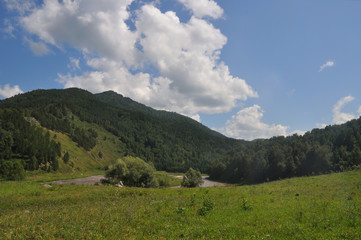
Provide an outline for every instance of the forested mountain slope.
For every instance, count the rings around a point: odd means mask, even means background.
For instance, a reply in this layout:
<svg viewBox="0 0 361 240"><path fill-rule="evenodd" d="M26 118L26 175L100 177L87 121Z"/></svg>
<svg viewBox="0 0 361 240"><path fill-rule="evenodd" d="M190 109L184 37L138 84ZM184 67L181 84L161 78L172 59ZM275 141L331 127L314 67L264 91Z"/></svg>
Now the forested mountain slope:
<svg viewBox="0 0 361 240"><path fill-rule="evenodd" d="M153 163L158 170L183 172L192 167L208 173L214 179L238 183L255 183L290 177L340 171L361 165L361 119L353 120L342 125L329 126L324 129L315 129L302 136L277 137L252 141L245 141L228 138L204 126L198 122L179 114L165 111L158 111L111 91L95 94L76 88L61 90L37 90L19 95L0 101L0 166L2 170L21 166L28 170L41 169L50 171L103 168L123 156L136 156Z"/></svg>
<svg viewBox="0 0 361 240"><path fill-rule="evenodd" d="M256 183L297 176L301 176L347 170L361 166L361 117L357 120L353 120L341 125L328 126L324 129L314 129L302 136L295 135L286 137L276 137L266 140L257 140L250 142L246 145L240 144L217 161L214 161L210 171L211 178L230 182L243 183Z"/></svg>
<svg viewBox="0 0 361 240"><path fill-rule="evenodd" d="M37 90L0 101L0 109L13 109L10 111L16 111L25 118L32 119L44 128L67 136L79 147L95 155L94 148L99 148L99 152L103 156L103 151L98 145L110 140L114 146L112 156L116 155L121 156L128 155L137 156L154 163L155 167L160 170L177 171L184 171L191 167L206 171L212 159L220 158L236 140L229 139L191 119L178 114L164 111L157 111L115 93L110 92L94 95L84 90L74 88L62 90ZM31 158L32 154L24 153L23 158ZM62 150L61 158L65 154ZM102 138L98 137L101 132Z"/></svg>
<svg viewBox="0 0 361 240"><path fill-rule="evenodd" d="M132 113L139 112L151 116L158 119L163 124L172 124L173 126L178 124L182 125L182 124L186 123L187 127L191 127L192 130L204 132L207 135L213 135L221 138L225 137L221 134L206 127L200 123L188 117L179 114L174 112L156 110L152 108L136 102L129 98L123 96L112 91L108 91L94 95L103 102L116 107L129 111L134 112Z"/></svg>

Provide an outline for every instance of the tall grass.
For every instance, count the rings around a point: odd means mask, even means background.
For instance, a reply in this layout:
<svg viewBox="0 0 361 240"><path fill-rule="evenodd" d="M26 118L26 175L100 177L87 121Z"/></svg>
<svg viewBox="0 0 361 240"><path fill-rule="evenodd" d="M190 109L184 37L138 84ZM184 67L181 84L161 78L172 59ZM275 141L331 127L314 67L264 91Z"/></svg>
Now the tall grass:
<svg viewBox="0 0 361 240"><path fill-rule="evenodd" d="M0 239L361 239L361 171L353 171L320 176L297 178L250 186L235 186L220 188L172 189L153 189L121 188L106 186L54 185L50 188L45 188L42 183L25 181L21 182L0 182Z"/></svg>

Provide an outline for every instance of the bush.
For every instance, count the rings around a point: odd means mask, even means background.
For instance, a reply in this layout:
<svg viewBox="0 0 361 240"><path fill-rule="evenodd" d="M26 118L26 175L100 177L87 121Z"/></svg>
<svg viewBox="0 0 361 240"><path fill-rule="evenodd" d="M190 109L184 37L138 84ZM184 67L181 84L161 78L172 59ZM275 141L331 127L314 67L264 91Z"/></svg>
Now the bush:
<svg viewBox="0 0 361 240"><path fill-rule="evenodd" d="M242 199L241 204L242 211L243 210L247 211L245 210L251 210L252 208L252 207L246 199Z"/></svg>
<svg viewBox="0 0 361 240"><path fill-rule="evenodd" d="M159 187L169 187L171 183L170 184L171 179L166 172L156 172L155 175L155 177L158 183Z"/></svg>
<svg viewBox="0 0 361 240"><path fill-rule="evenodd" d="M68 163L68 162L70 158L70 156L68 152L66 152L63 157L63 160L65 164Z"/></svg>
<svg viewBox="0 0 361 240"><path fill-rule="evenodd" d="M108 178L110 183L117 183L121 180L125 186L136 187L147 187L145 188L153 187L157 187L158 185L155 179L154 174L155 169L148 164L140 158L127 157L118 160L118 163L110 167L106 173L106 177Z"/></svg>
<svg viewBox="0 0 361 240"><path fill-rule="evenodd" d="M207 215L212 209L213 211L214 205L215 207L215 202L212 200L208 198L205 198L203 202L203 206L199 209L198 210L198 215L203 216Z"/></svg>
<svg viewBox="0 0 361 240"><path fill-rule="evenodd" d="M193 187L197 187L201 184L203 183L202 177L200 172L191 168L190 168L183 177L183 179L181 185L182 187L186 187L190 188Z"/></svg>
<svg viewBox="0 0 361 240"><path fill-rule="evenodd" d="M1 178L5 180L22 180L25 178L25 174L24 167L20 161L21 160L0 160L0 178Z"/></svg>

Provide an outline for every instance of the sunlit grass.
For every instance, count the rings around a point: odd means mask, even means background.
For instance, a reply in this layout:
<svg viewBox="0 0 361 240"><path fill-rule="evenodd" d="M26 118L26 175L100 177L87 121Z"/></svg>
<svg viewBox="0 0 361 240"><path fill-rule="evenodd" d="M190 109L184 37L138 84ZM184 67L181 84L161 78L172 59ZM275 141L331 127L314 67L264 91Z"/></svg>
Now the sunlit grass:
<svg viewBox="0 0 361 240"><path fill-rule="evenodd" d="M204 239L361 239L361 171L354 171L321 176L297 178L257 185L217 188L177 189L154 189L120 188L109 186L56 185L46 189L42 183L25 181L21 182L0 182L0 239L195 239L199 238Z"/></svg>
<svg viewBox="0 0 361 240"><path fill-rule="evenodd" d="M81 129L92 129L96 131L98 135L96 139L96 146L89 151L87 151L81 147L80 147L66 134L49 130L51 138L57 142L61 142L61 150L62 156L58 158L60 172L72 173L73 172L80 172L90 170L95 171L101 169L103 169L113 163L119 158L124 155L123 151L125 148L123 143L113 135L98 125L80 121L76 116L71 122ZM67 151L70 157L69 162L65 164L62 158Z"/></svg>
<svg viewBox="0 0 361 240"><path fill-rule="evenodd" d="M106 171L102 170L92 170L84 171L64 172L59 171L55 172L47 172L40 170L36 170L38 171L27 171L26 174L26 180L28 181L47 182L66 179L84 178L85 177L97 175L104 175Z"/></svg>

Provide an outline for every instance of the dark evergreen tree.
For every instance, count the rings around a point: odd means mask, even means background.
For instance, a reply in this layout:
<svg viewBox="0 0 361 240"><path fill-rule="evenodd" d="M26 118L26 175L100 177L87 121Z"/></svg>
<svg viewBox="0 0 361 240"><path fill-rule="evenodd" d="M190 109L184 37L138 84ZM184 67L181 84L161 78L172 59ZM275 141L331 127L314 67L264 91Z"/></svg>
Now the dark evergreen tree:
<svg viewBox="0 0 361 240"><path fill-rule="evenodd" d="M68 152L66 152L63 157L63 160L65 164L67 164L70 158L70 157Z"/></svg>

